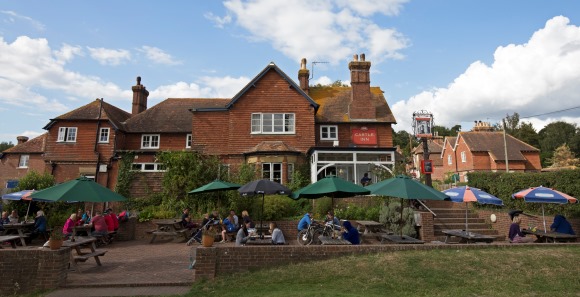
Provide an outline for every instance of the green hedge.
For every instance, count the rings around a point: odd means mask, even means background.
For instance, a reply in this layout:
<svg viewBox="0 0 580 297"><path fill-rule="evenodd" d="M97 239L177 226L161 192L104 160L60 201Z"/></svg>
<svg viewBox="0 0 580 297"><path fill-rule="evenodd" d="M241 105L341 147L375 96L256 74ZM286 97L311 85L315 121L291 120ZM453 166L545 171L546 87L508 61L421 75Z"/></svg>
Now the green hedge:
<svg viewBox="0 0 580 297"><path fill-rule="evenodd" d="M521 190L531 187L543 186L552 188L570 195L576 198L580 198L580 170L563 170L555 172L533 173L478 172L468 173L469 186L481 189L502 199L505 205L505 210L516 209L520 209L533 214L541 214L542 203L527 203L519 199L513 199L511 195ZM580 203L563 205L557 204L551 204L543 203L546 215L552 215L560 213L568 217L576 218L580 218Z"/></svg>

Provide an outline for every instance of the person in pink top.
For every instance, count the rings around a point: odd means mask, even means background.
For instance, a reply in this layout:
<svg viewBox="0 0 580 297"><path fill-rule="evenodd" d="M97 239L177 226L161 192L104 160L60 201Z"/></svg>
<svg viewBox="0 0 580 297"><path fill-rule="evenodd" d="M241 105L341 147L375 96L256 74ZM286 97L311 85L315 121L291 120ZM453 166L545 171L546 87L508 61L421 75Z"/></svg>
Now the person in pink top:
<svg viewBox="0 0 580 297"><path fill-rule="evenodd" d="M91 233L94 235L108 235L108 231L107 224L104 217L102 216L100 211L96 211L94 216L91 221L93 225L94 231Z"/></svg>
<svg viewBox="0 0 580 297"><path fill-rule="evenodd" d="M65 236L71 236L73 232L73 227L76 225L77 217L75 213L73 213L66 221L64 226L63 227L62 231Z"/></svg>
<svg viewBox="0 0 580 297"><path fill-rule="evenodd" d="M114 222L108 210L106 210L103 215L104 218L107 225L107 228L108 232L113 232L115 231L114 226Z"/></svg>

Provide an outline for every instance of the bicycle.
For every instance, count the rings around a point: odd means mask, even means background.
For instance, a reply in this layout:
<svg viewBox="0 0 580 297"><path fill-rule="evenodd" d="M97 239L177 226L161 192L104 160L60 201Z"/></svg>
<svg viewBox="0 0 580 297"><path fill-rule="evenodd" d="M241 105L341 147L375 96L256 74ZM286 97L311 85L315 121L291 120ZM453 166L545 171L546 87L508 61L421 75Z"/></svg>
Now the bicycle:
<svg viewBox="0 0 580 297"><path fill-rule="evenodd" d="M313 221L307 228L302 230L298 232L297 240L300 245L310 245L312 244L317 245L322 243L319 239L320 236L329 236L329 237L333 236L337 226L339 228L341 227L330 222L327 222L323 224Z"/></svg>

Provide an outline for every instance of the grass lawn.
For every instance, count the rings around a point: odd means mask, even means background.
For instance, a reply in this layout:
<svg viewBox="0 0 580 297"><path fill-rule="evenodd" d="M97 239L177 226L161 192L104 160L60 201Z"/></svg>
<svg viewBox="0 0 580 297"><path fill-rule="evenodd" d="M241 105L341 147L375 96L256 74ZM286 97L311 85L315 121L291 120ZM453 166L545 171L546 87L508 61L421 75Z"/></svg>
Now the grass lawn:
<svg viewBox="0 0 580 297"><path fill-rule="evenodd" d="M450 250L404 251L376 254L344 257L328 260L296 264L218 278L213 281L205 281L194 284L188 296L331 296L335 297L340 296L580 296L580 246L555 246L543 245L539 247L517 247L475 250Z"/></svg>

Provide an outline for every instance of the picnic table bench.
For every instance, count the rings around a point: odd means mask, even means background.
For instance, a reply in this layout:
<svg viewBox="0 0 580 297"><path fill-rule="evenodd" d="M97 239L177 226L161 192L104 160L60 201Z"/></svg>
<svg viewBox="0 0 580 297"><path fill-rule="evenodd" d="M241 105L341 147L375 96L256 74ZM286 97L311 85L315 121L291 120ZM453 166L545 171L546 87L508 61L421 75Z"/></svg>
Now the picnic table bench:
<svg viewBox="0 0 580 297"><path fill-rule="evenodd" d="M157 236L172 236L176 238L183 238L186 242L189 238L189 230L183 227L179 221L172 219L166 220L158 220L152 221L157 225L157 229L151 231L152 237L150 243L154 242Z"/></svg>
<svg viewBox="0 0 580 297"><path fill-rule="evenodd" d="M8 242L12 245L10 246L15 249L16 247L16 240L20 239L21 237L17 235L4 235L0 236L0 243L7 242ZM1 244L0 245L0 249L2 249L3 248Z"/></svg>
<svg viewBox="0 0 580 297"><path fill-rule="evenodd" d="M263 235L262 237L258 235L254 235L249 237L245 244L248 245L272 245L272 236L270 235Z"/></svg>
<svg viewBox="0 0 580 297"><path fill-rule="evenodd" d="M80 273L81 272L77 264L79 262L86 262L88 259L93 258L98 266L102 266L100 259L100 257L106 254L107 250L96 250L96 244L97 238L89 236L85 237L74 237L74 242L72 238L64 241L62 247L67 247L71 248L70 259L70 264L71 268ZM44 247L48 247L48 242L44 243ZM87 249L88 247L88 251L82 249Z"/></svg>
<svg viewBox="0 0 580 297"><path fill-rule="evenodd" d="M407 244L424 244L424 241L405 235L401 236L402 235L382 235L381 238L381 243L386 243Z"/></svg>
<svg viewBox="0 0 580 297"><path fill-rule="evenodd" d="M26 246L26 242L24 241L30 236L28 236L30 233L30 229L34 227L34 223L30 223L22 222L23 223L5 224L3 226L7 233L11 230L16 230L20 239L22 246Z"/></svg>
<svg viewBox="0 0 580 297"><path fill-rule="evenodd" d="M382 242L383 240L383 236L387 235L391 235L394 233L384 229L384 224L374 221L356 221L357 225L363 229L358 231L362 239L373 238Z"/></svg>
<svg viewBox="0 0 580 297"><path fill-rule="evenodd" d="M534 234L537 238L537 242L553 243L564 242L576 242L578 236L569 234L555 232L542 230L538 230L534 231L527 229L523 229L521 233L528 234Z"/></svg>
<svg viewBox="0 0 580 297"><path fill-rule="evenodd" d="M319 236L319 240L320 240L322 245L351 245L351 242L348 241L342 238L333 238L329 236Z"/></svg>
<svg viewBox="0 0 580 297"><path fill-rule="evenodd" d="M475 243L480 242L491 243L495 240L495 236L484 235L476 233L471 232L467 232L463 230L445 230L441 231L446 235L445 243L448 243L451 237L459 237L460 239L459 243Z"/></svg>

